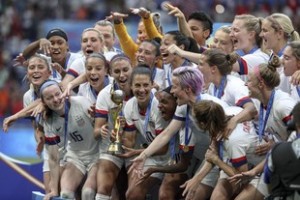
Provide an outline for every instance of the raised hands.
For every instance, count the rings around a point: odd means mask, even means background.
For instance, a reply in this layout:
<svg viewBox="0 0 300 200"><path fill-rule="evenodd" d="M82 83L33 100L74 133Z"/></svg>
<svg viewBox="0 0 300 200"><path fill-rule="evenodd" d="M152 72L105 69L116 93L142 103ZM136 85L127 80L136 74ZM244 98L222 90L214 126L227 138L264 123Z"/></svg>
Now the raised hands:
<svg viewBox="0 0 300 200"><path fill-rule="evenodd" d="M106 19L107 20L113 20L115 22L119 22L123 21L123 18L127 18L128 16L128 14L125 14L117 12L111 12L111 15L107 16Z"/></svg>
<svg viewBox="0 0 300 200"><path fill-rule="evenodd" d="M138 14L140 17L148 19L150 16L150 11L149 11L145 8L143 7L139 7L141 8L130 8L131 13L136 14Z"/></svg>
<svg viewBox="0 0 300 200"><path fill-rule="evenodd" d="M171 5L170 3L166 2L164 3L163 4L163 8L167 10L169 15L172 15L178 18L185 19L185 17L182 11L178 8Z"/></svg>
<svg viewBox="0 0 300 200"><path fill-rule="evenodd" d="M28 66L28 61L26 61L26 60L22 53L21 53L17 56L16 57L13 61L13 67L21 66L26 67Z"/></svg>
<svg viewBox="0 0 300 200"><path fill-rule="evenodd" d="M41 38L39 41L39 50L40 50L46 55L50 55L52 46L50 41L44 38Z"/></svg>

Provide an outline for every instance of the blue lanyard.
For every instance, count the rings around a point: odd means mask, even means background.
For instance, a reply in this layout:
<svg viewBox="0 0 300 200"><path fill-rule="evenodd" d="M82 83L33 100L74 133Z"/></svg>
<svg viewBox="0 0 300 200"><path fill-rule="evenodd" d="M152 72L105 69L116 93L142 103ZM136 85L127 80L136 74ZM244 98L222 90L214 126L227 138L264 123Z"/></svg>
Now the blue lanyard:
<svg viewBox="0 0 300 200"><path fill-rule="evenodd" d="M287 45L286 45L281 49L280 50L277 55L280 57L283 55L283 52Z"/></svg>
<svg viewBox="0 0 300 200"><path fill-rule="evenodd" d="M186 117L185 122L185 145L187 146L189 143L191 139L192 133L189 134L189 114L190 106L187 105Z"/></svg>
<svg viewBox="0 0 300 200"><path fill-rule="evenodd" d="M221 99L222 95L223 95L226 83L227 78L225 77L227 76L222 76L221 82L218 89L215 85L214 88L214 96L220 99Z"/></svg>
<svg viewBox="0 0 300 200"><path fill-rule="evenodd" d="M67 138L68 127L68 123L69 111L70 103L68 98L65 99L65 103L64 112L65 110L64 117L64 151L66 150Z"/></svg>
<svg viewBox="0 0 300 200"><path fill-rule="evenodd" d="M300 90L299 86L296 86L296 88L299 98L300 96Z"/></svg>
<svg viewBox="0 0 300 200"><path fill-rule="evenodd" d="M174 161L176 158L176 144L178 131L171 139L169 144L170 148L171 157Z"/></svg>
<svg viewBox="0 0 300 200"><path fill-rule="evenodd" d="M148 125L150 118L150 114L151 108L153 97L153 93L150 94L150 99L148 104L145 116L145 120L144 127L143 126L144 130L143 129L144 133L145 134L146 134Z"/></svg>
<svg viewBox="0 0 300 200"><path fill-rule="evenodd" d="M95 99L97 99L98 92L90 85L90 89Z"/></svg>
<svg viewBox="0 0 300 200"><path fill-rule="evenodd" d="M267 123L270 112L272 108L273 103L275 94L275 90L273 90L271 94L270 98L267 105L267 108L265 118L264 115L264 110L262 102L260 105L259 120L259 140L261 143L262 139L263 134L264 136L264 131Z"/></svg>
<svg viewBox="0 0 300 200"><path fill-rule="evenodd" d="M219 157L223 162L223 141L221 140L219 141L218 142L218 153Z"/></svg>
<svg viewBox="0 0 300 200"><path fill-rule="evenodd" d="M68 63L71 56L71 54L72 53L68 52L66 58L64 69L67 69Z"/></svg>
<svg viewBox="0 0 300 200"><path fill-rule="evenodd" d="M152 71L152 76L151 76L153 83L157 72L157 68L155 66Z"/></svg>
<svg viewBox="0 0 300 200"><path fill-rule="evenodd" d="M37 127L38 125L41 117L41 113L37 114L38 115L34 118L35 124ZM33 100L35 101L38 97L37 93L34 91L33 92L32 96L33 94Z"/></svg>
<svg viewBox="0 0 300 200"><path fill-rule="evenodd" d="M252 54L259 48L256 46L252 48L249 52L250 53L247 53L248 54ZM246 55L246 52L245 54Z"/></svg>
<svg viewBox="0 0 300 200"><path fill-rule="evenodd" d="M170 63L169 68L167 75L168 84L170 84L168 86L172 85L171 77L173 69L172 71L172 66ZM180 64L180 68L182 66L190 66L190 63L186 58L181 66Z"/></svg>
<svg viewBox="0 0 300 200"><path fill-rule="evenodd" d="M169 65L169 69L167 74L168 86L171 86L172 84L171 77L172 71L172 67L173 66Z"/></svg>
<svg viewBox="0 0 300 200"><path fill-rule="evenodd" d="M95 99L97 99L98 93L90 84L90 89ZM105 76L104 83L104 87L102 88L104 88L109 84L109 80L108 76Z"/></svg>

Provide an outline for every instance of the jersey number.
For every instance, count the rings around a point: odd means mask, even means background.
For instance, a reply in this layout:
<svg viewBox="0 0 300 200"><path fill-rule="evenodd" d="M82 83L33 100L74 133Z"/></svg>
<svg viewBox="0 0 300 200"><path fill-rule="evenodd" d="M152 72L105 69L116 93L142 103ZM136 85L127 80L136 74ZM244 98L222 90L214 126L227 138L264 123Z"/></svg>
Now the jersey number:
<svg viewBox="0 0 300 200"><path fill-rule="evenodd" d="M76 142L82 141L83 139L83 137L79 134L76 133L79 131L73 131L75 132L71 132L70 135L72 139Z"/></svg>

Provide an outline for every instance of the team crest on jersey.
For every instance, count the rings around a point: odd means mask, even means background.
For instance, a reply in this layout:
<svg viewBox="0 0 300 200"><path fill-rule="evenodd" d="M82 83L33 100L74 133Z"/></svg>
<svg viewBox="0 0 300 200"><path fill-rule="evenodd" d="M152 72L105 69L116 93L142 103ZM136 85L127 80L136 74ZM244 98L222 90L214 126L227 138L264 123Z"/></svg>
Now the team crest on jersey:
<svg viewBox="0 0 300 200"><path fill-rule="evenodd" d="M153 121L149 121L148 126L156 128L155 127L155 123Z"/></svg>
<svg viewBox="0 0 300 200"><path fill-rule="evenodd" d="M85 122L83 118L81 117L83 116L75 116L75 120L78 126L84 126Z"/></svg>

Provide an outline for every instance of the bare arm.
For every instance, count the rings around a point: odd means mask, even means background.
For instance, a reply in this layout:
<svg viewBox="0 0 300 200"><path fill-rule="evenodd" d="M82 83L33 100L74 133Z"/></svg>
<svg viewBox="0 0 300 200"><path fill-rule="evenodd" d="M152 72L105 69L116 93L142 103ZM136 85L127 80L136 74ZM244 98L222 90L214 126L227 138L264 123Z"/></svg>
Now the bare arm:
<svg viewBox="0 0 300 200"><path fill-rule="evenodd" d="M94 138L97 140L101 138L102 137L108 137L107 120L104 118L95 118L94 133Z"/></svg>
<svg viewBox="0 0 300 200"><path fill-rule="evenodd" d="M49 192L46 196L47 198L55 196L59 196L59 184L60 174L59 155L59 149L57 145L47 145L46 147L48 151L49 155L49 161L48 159L50 171L50 184L49 182L50 190L50 194Z"/></svg>
<svg viewBox="0 0 300 200"><path fill-rule="evenodd" d="M152 173L158 172L165 173L178 173L185 172L190 164L191 156L187 154L181 154L180 157L180 161L177 163L172 165L162 166L154 166L150 168L149 168Z"/></svg>
<svg viewBox="0 0 300 200"><path fill-rule="evenodd" d="M6 132L11 124L17 120L23 117L29 117L36 106L42 103L41 100L42 99L37 99L26 107L22 109L22 110L11 116L6 118L5 119L3 122L3 128L4 132Z"/></svg>
<svg viewBox="0 0 300 200"><path fill-rule="evenodd" d="M157 152L165 145L169 142L172 137L172 136L176 134L180 128L183 122L173 119L164 131L159 134L151 143L145 150L143 153L149 157L150 156Z"/></svg>
<svg viewBox="0 0 300 200"><path fill-rule="evenodd" d="M165 8L170 12L167 14L177 17L177 21L179 30L182 34L188 37L194 38L191 30L186 20L184 15L180 9L171 5L172 4L167 3L166 5L165 3Z"/></svg>
<svg viewBox="0 0 300 200"><path fill-rule="evenodd" d="M62 97L70 96L73 89L83 83L87 82L86 74L85 73L78 76L78 77L69 82L65 81L61 84L67 84L65 88L63 86L64 90Z"/></svg>
<svg viewBox="0 0 300 200"><path fill-rule="evenodd" d="M65 91L65 88L67 88L68 83L74 80L75 78L75 77L69 74L66 74L64 78L63 79L60 84Z"/></svg>
<svg viewBox="0 0 300 200"><path fill-rule="evenodd" d="M192 196L198 187L200 183L203 179L212 169L214 165L212 163L205 161L203 162L205 162L201 168L198 172L199 173L195 174L193 178L185 182L181 187L181 188L185 188L182 194L184 196Z"/></svg>
<svg viewBox="0 0 300 200"><path fill-rule="evenodd" d="M244 108L240 113L231 118L227 126L227 135L229 135L232 131L236 127L238 123L242 123L244 122L253 120L257 114L257 111L253 103L254 102L249 102L245 104L244 104L243 108Z"/></svg>
<svg viewBox="0 0 300 200"><path fill-rule="evenodd" d="M34 42L33 42L26 47L23 51L22 53L25 58L28 58L35 54L38 50L42 50L44 54L50 55L51 42L44 38L42 38L38 40Z"/></svg>
<svg viewBox="0 0 300 200"><path fill-rule="evenodd" d="M193 52L186 51L178 47L177 45L173 44L169 46L167 50L170 53L179 55L179 56L187 59L190 60L190 61L198 64L200 62L201 58L201 54L197 53L193 53Z"/></svg>

